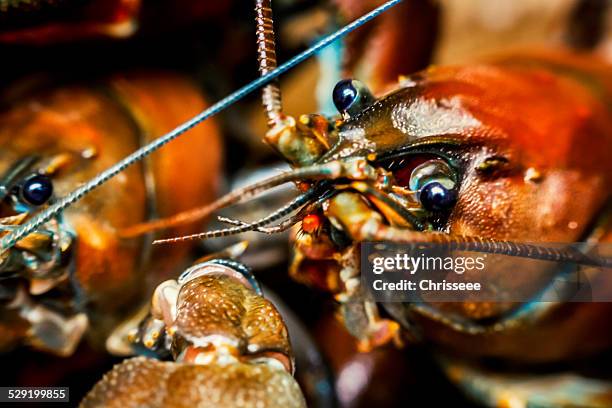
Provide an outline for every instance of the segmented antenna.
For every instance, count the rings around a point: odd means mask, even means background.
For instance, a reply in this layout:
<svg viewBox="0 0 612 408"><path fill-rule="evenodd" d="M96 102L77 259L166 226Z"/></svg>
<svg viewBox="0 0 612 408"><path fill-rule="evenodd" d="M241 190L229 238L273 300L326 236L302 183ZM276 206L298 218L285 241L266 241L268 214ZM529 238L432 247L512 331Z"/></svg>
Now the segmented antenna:
<svg viewBox="0 0 612 408"><path fill-rule="evenodd" d="M196 116L180 125L168 133L152 141L129 155L90 180L33 217L13 232L4 236L0 242L3 251L11 248L20 240L32 232L66 208L78 201L90 192L106 182L134 163L139 161L181 135L193 127L212 116L222 111L241 99L263 86L268 84L284 73L291 69L319 51L401 2L403 0L390 0L333 33L323 38L312 46L275 69L249 83L216 103Z"/></svg>
<svg viewBox="0 0 612 408"><path fill-rule="evenodd" d="M204 206L178 213L172 216L138 224L128 227L120 231L120 236L124 238L133 237L157 230L188 224L202 219L216 211L234 204L245 201L274 187L290 182L294 182L302 180L325 179L330 179L337 178L340 174L336 169L337 162L330 162L322 165L315 165L301 168L281 173L247 186L234 190L211 203Z"/></svg>
<svg viewBox="0 0 612 408"><path fill-rule="evenodd" d="M273 212L269 215L253 223L245 223L234 227L194 234L179 237L155 240L153 244L173 243L197 239L203 239L216 238L228 236L255 230L262 226L264 226L280 219L310 202L317 197L320 193L319 189L313 188L292 200L291 202Z"/></svg>
<svg viewBox="0 0 612 408"><path fill-rule="evenodd" d="M271 5L271 0L255 0L257 50L258 56L259 71L262 76L266 75L277 67L276 53L275 48L275 38ZM276 79L262 89L262 103L268 119L268 126L271 128L278 123L281 116L282 106L280 88Z"/></svg>

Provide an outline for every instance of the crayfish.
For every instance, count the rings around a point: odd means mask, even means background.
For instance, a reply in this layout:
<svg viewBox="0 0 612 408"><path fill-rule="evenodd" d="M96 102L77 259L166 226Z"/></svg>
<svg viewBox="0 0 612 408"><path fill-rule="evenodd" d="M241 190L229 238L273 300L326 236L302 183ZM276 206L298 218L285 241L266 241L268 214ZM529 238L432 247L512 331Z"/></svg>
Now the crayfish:
<svg viewBox="0 0 612 408"><path fill-rule="evenodd" d="M154 276L147 276L145 270L152 261L156 264L157 279L167 276L184 263L188 248L159 252L149 251L150 237L126 238L121 231L134 223L189 208L214 197L220 168L221 146L217 129L212 122L205 127L193 131L193 138L169 147L162 155L131 169L103 189L43 225L2 256L0 270L2 297L0 350L4 351L22 344L66 356L72 353L87 332L93 343L103 346L115 326L144 303L147 287L157 283ZM94 87L76 83L51 86L44 83L28 87L15 85L21 92L6 92L13 98L11 107L0 114L0 184L2 203L1 231L5 234L20 226L33 213L52 204L61 195L87 180L104 168L151 138L163 133L189 116L186 109L195 112L207 105L191 82L174 73L116 75ZM192 160L187 160L191 175L208 173L209 177L175 177L176 171L164 164L191 155ZM206 161L198 160L205 146L208 152Z"/></svg>
<svg viewBox="0 0 612 408"><path fill-rule="evenodd" d="M257 221L227 220L228 228L156 241L160 244L212 238L250 231L269 233L300 227L293 242L296 252L289 271L296 279L323 287L333 293L340 306L341 319L365 351L391 342L422 341L432 344L450 378L486 404L504 406L518 400L523 406L540 401L557 407L564 404L606 406L611 392L609 381L593 383L586 375L574 374L571 383L588 391L570 397L562 391L568 377L553 368L541 382L534 373L539 364L560 363L605 352L612 344L612 333L606 324L611 303L547 303L535 301L522 303L416 302L377 304L361 283L359 265L361 242L388 241L410 245L433 242L456 249L551 261L562 264L611 266L610 258L586 255L567 248L550 248L544 243L585 241L600 243L610 242L610 200L612 165L608 157L612 148L612 69L594 58L567 51L517 51L470 65L435 67L399 79L380 96L370 92L366 85L352 78L339 81L332 92L339 118L313 114L296 118L283 114L279 86L271 81L288 66L277 67L270 0L256 0L257 41L264 107L269 127L265 139L294 169L230 193L210 205L135 227L136 233L195 222L223 207L243 201L280 184L294 182L301 192L295 199ZM199 308L182 309L181 297L206 287L208 280L221 279L197 275L193 281L170 283L167 290L176 297L156 297L151 310L157 332L151 338L168 338L175 358L195 365L135 360L119 367L93 391L86 404L131 369L154 371L155 383L179 389L193 380L171 376L184 370L196 377L199 370L215 370L225 358L230 376L247 355L222 336L218 348L206 327L217 320L210 316L200 321L184 320L189 330L171 328L182 315L198 314ZM3 241L5 248L28 236L28 231L116 174L112 168ZM220 105L167 135L141 155L133 155L123 166L139 159L224 107ZM516 364L518 371L507 373L479 366L484 358ZM518 377L527 384L523 390L508 388ZM512 283L513 276L498 267L492 271ZM190 401L203 401L200 390ZM162 398L156 392L142 398ZM231 103L245 92L227 98ZM177 297L177 313L170 313ZM229 286L239 284L223 277ZM287 399L294 392L285 389ZM227 322L218 323L222 331Z"/></svg>
<svg viewBox="0 0 612 408"><path fill-rule="evenodd" d="M495 358L529 366L595 355L610 348L612 333L602 325L610 311L610 303L550 303L534 301L521 304L502 302L400 303L376 304L361 283L359 265L360 241L388 241L407 244L436 243L459 249L577 264L598 263L570 250L552 249L539 243L584 241L604 243L610 240L609 212L612 168L608 157L612 148L612 124L610 112L612 94L612 69L594 58L565 51L524 50L502 55L468 66L434 67L402 78L381 96L375 95L360 81L345 78L333 89L333 99L341 118L332 120L315 113L294 118L283 113L278 85L267 85L263 92L263 103L270 127L264 139L295 169L225 196L211 206L154 223L151 228L183 223L282 183L295 182L303 194L263 219L249 222L234 219L230 228L157 241L163 243L212 238L254 230L267 234L301 224L290 273L299 280L322 286L335 294L344 323L365 351L392 341L401 344L406 336L433 343L442 354L461 355L461 361ZM270 2L257 1L258 47L261 74L265 75L276 67ZM562 403L554 394L563 383L561 374L545 386L534 381L535 390L520 397L527 403L544 395L553 405ZM491 405L502 404L508 397L491 384L491 393L484 395L466 379L467 389ZM448 363L450 377L462 384L461 363ZM507 267L491 270L512 283ZM599 394L586 396L585 404L594 404L609 388ZM576 383L588 387L589 379L578 376ZM610 258L599 259L609 268Z"/></svg>

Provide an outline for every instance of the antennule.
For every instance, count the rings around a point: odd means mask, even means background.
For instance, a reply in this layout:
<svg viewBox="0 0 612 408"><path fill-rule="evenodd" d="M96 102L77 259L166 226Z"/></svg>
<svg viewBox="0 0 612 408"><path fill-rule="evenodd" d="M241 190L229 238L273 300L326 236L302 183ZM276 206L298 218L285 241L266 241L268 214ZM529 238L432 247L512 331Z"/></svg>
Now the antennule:
<svg viewBox="0 0 612 408"><path fill-rule="evenodd" d="M276 53L275 48L275 38L271 6L271 0L255 0L257 49L258 55L259 71L262 76L266 75L277 67ZM280 88L276 79L262 89L262 103L268 119L268 126L271 128L281 120L281 113L282 109Z"/></svg>
<svg viewBox="0 0 612 408"><path fill-rule="evenodd" d="M320 191L314 188L297 197L289 203L273 212L269 215L253 223L240 223L233 227L194 234L172 238L154 240L153 245L168 243L173 243L196 239L204 239L224 237L239 234L245 232L258 230L261 227L269 224L281 218L307 204L319 195Z"/></svg>
<svg viewBox="0 0 612 408"><path fill-rule="evenodd" d="M336 161L323 164L306 167L281 173L255 183L233 191L223 196L214 202L204 206L184 211L169 217L138 224L122 229L118 234L123 238L130 238L154 231L189 224L204 219L212 213L216 211L236 203L245 201L265 191L277 186L290 182L314 179L333 179L339 177L342 169Z"/></svg>

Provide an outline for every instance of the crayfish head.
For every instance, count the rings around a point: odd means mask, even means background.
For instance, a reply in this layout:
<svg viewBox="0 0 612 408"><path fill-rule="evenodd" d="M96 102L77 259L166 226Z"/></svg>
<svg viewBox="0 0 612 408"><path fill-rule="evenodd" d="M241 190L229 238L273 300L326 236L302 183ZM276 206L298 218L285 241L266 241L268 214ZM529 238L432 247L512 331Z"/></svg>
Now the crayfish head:
<svg viewBox="0 0 612 408"><path fill-rule="evenodd" d="M0 178L0 236L6 235L28 220L40 209L52 203L54 199L54 174L71 163L72 159L69 154L59 154L43 157L36 155L25 155L16 160L14 154L5 153L8 160L0 160L5 167ZM43 224L37 229L17 242L11 249L4 251L0 257L0 275L18 274L30 280L30 293L36 295L46 292L67 276L66 259L74 240L74 236L70 228L60 215ZM7 156L13 156L12 160Z"/></svg>

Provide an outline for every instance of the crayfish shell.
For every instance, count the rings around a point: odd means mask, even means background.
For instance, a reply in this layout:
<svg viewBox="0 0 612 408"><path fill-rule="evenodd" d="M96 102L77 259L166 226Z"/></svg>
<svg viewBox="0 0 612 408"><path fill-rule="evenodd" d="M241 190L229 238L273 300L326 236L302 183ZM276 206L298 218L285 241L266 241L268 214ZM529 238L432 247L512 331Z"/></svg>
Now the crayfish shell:
<svg viewBox="0 0 612 408"><path fill-rule="evenodd" d="M301 407L306 406L298 385L291 375L283 370L261 365L240 364L227 366L179 364L171 362L164 362L140 357L127 360L118 365L99 382L81 403L81 408L106 407L111 408L150 407L148 408L211 407L215 406L231 408L252 407L278 408Z"/></svg>

